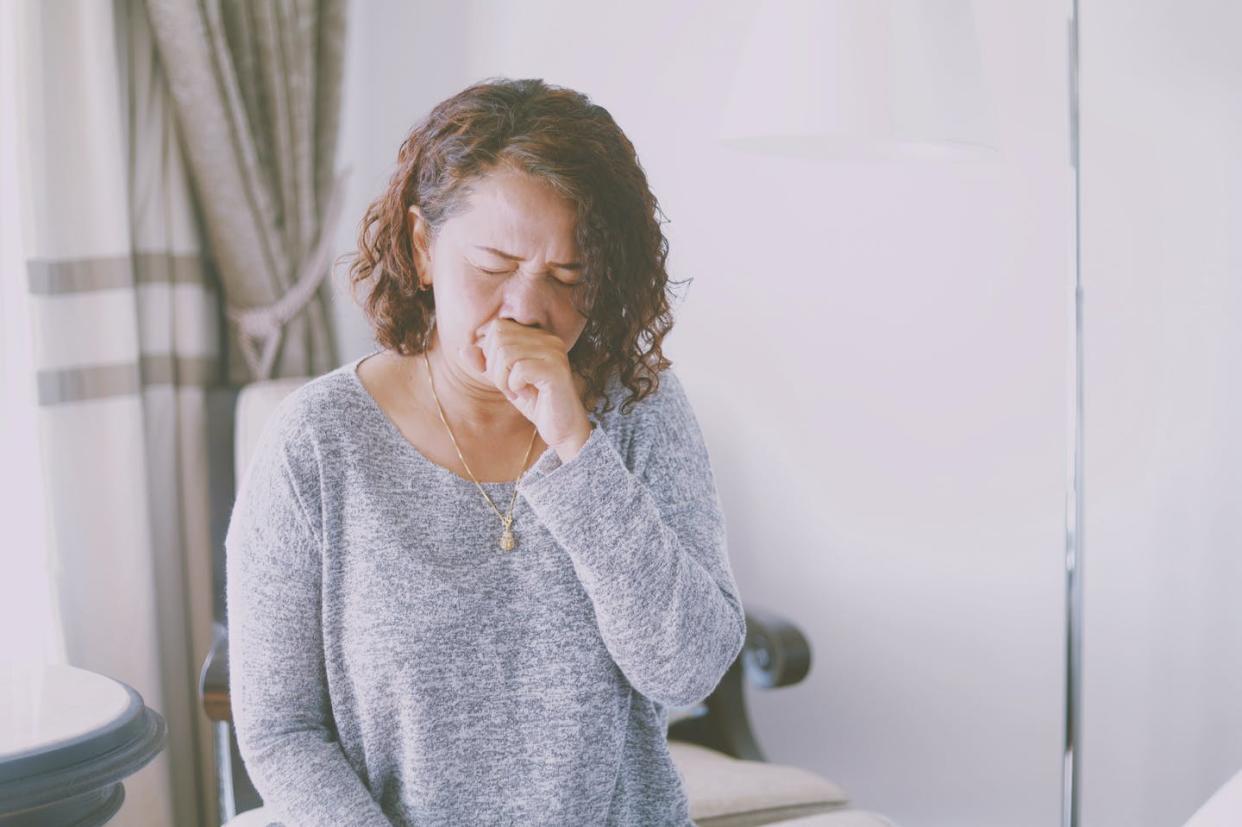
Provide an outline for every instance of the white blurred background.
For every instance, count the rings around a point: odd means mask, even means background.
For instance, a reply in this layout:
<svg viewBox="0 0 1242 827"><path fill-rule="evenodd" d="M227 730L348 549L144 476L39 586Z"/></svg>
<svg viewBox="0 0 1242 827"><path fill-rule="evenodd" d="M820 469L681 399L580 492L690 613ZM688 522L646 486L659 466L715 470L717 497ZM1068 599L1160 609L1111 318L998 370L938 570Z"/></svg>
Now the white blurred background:
<svg viewBox="0 0 1242 827"><path fill-rule="evenodd" d="M748 694L757 734L772 760L813 768L845 787L854 802L908 825L1050 825L1060 822L1065 664L1065 505L1070 441L1074 216L1068 111L1068 3L1016 0L972 5L984 86L999 152L967 161L915 157L802 159L739 152L717 141L738 56L756 4L746 2L600 5L565 2L365 3L352 16L340 161L356 168L344 215L356 217L383 187L404 133L434 103L483 75L533 76L582 90L610 111L633 140L667 216L673 278L693 277L668 344L706 430L728 518L733 565L745 601L777 608L803 626L813 646L813 671L798 687ZM1236 228L1242 215L1240 168L1242 6L1220 2L1084 0L1081 17L1083 259L1086 405L1084 551L1085 625L1081 795L1084 823L1101 827L1180 824L1242 764L1242 576L1242 439L1239 435L1242 280ZM337 305L345 357L371 349L365 322L343 293ZM350 250L356 226L347 224L337 246Z"/></svg>
<svg viewBox="0 0 1242 827"><path fill-rule="evenodd" d="M812 769L846 789L852 802L907 827L1041 827L1060 823L1066 675L1065 522L1073 426L1075 203L1070 153L1069 0L892 2L968 21L973 110L985 125L990 149L956 155L913 144L888 153L864 137L818 157L758 152L721 141L736 115L741 59L764 4L750 0L656 3L355 0L350 6L338 167L353 167L334 255L351 252L364 207L384 189L404 135L437 102L485 76L536 77L585 92L610 112L633 141L666 216L672 278L690 279L666 346L704 428L726 512L733 568L744 602L789 616L809 638L814 658L809 678L789 689L747 691L753 727L770 760ZM1242 5L1230 0L1081 0L1081 236L1085 350L1084 687L1079 738L1083 823L1092 827L1179 826L1242 765L1242 390L1242 254ZM0 579L0 619L7 647L54 648L53 610L32 585L41 575L42 518L22 289L20 234L16 228L14 124L0 117L3 204L4 460L10 464L3 519L13 530ZM365 319L348 294L343 266L334 276L340 359L352 359L374 348ZM772 85L763 117L795 117L809 106L804 87ZM887 99L881 79L861 73L849 80L859 104ZM4 112L12 111L13 75L1 72ZM131 806L117 822L147 824Z"/></svg>
<svg viewBox="0 0 1242 827"><path fill-rule="evenodd" d="M1026 0L974 5L977 47L1000 152L978 160L944 161L919 157L799 159L740 152L718 142L734 72L756 3L356 3L351 21L339 162L355 165L344 216L357 217L385 184L404 134L433 104L483 75L531 76L584 91L608 110L632 139L667 217L672 278L692 278L666 346L702 421L725 506L733 567L744 602L779 610L803 628L813 649L811 675L794 688L747 693L756 734L771 760L811 768L848 790L852 802L909 826L1050 825L1059 822L1063 688L1064 547L1073 258L1073 178L1069 164L1067 3ZM366 323L342 289L338 308L344 359L373 349ZM1191 784L1167 805L1174 814L1208 792ZM341 229L340 251L353 247L356 219Z"/></svg>

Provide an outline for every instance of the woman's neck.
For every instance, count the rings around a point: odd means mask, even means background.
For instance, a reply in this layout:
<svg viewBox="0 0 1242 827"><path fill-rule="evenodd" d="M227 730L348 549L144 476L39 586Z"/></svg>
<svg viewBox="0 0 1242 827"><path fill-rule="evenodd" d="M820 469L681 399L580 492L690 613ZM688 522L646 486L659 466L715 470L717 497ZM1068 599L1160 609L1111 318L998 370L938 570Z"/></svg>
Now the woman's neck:
<svg viewBox="0 0 1242 827"><path fill-rule="evenodd" d="M427 353L406 357L407 373L412 385L412 396L426 407L437 418L441 409L455 435L470 438L481 438L505 440L529 433L534 426L497 388L479 388L479 381L468 378L465 373L466 368L452 360L444 358L443 350L434 343ZM428 377L428 360L432 378Z"/></svg>

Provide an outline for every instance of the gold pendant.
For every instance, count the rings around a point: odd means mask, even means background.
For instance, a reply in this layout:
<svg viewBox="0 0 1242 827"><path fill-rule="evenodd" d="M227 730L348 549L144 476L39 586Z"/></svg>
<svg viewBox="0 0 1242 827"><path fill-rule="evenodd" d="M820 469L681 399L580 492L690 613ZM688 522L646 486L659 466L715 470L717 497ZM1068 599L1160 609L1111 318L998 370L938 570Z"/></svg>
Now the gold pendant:
<svg viewBox="0 0 1242 827"><path fill-rule="evenodd" d="M512 516L504 518L504 529L500 541L500 546L503 551L510 551L516 546L516 540L511 527Z"/></svg>

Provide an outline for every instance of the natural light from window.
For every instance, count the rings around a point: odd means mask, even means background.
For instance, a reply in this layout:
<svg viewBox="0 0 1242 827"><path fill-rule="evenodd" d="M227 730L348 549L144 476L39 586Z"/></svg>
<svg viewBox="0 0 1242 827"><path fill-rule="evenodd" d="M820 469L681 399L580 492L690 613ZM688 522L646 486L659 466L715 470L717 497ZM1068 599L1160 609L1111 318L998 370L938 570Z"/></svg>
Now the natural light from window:
<svg viewBox="0 0 1242 827"><path fill-rule="evenodd" d="M38 417L33 349L22 238L21 183L17 144L20 139L18 123L14 16L16 4L0 3L0 338L0 487L0 523L5 528L0 550L0 671L18 662L65 663L53 592L55 572L49 551L51 526L47 518L39 459Z"/></svg>

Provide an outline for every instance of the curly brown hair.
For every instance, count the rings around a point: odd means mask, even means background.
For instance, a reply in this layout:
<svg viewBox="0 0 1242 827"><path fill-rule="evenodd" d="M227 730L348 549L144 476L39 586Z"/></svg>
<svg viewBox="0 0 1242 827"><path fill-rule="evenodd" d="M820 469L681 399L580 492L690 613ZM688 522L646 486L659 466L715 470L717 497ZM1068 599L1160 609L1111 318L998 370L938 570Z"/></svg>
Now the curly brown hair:
<svg viewBox="0 0 1242 827"><path fill-rule="evenodd" d="M672 365L660 347L672 325L670 280L666 271L668 244L660 225L668 221L651 190L633 145L606 110L581 93L536 79L491 78L482 80L436 105L410 132L398 151L397 167L385 192L370 204L360 224L357 252L349 269L351 292L362 282L373 280L363 306L381 346L405 355L421 353L429 346L435 311L433 292L419 289L408 208L416 204L433 237L446 220L465 209L470 183L503 165L545 180L577 207L575 235L583 266L583 286L573 294L575 306L588 322L569 354L571 368L587 381L587 398L603 398L606 412L613 407L603 392L613 371L631 394L621 407L622 414L659 387L659 373Z"/></svg>

